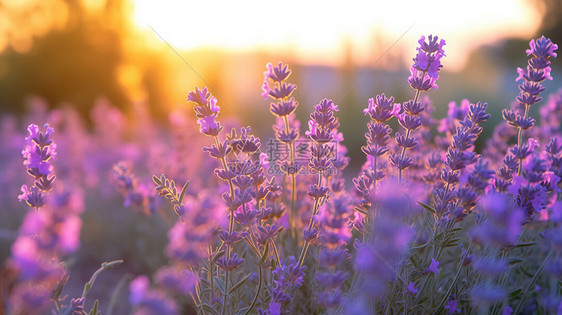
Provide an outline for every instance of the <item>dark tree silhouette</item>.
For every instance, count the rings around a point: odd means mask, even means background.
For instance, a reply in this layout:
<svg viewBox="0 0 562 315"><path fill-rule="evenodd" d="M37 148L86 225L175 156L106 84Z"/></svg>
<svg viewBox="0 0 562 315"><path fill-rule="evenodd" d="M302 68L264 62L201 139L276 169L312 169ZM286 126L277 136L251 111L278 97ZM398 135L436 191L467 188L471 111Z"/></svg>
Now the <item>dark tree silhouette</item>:
<svg viewBox="0 0 562 315"><path fill-rule="evenodd" d="M95 98L101 95L106 96L113 104L123 107L127 102L127 97L118 84L117 70L124 57L123 38L127 31L126 24L128 14L123 0L107 0L101 12L91 13L85 8L80 0L69 0L64 3L69 14L63 29L52 29L44 35L34 39L31 49L21 54L9 47L0 57L0 64L3 68L0 75L0 111L22 113L21 105L26 97L33 95L42 96L52 107L61 102L70 102L83 111L91 107Z"/></svg>

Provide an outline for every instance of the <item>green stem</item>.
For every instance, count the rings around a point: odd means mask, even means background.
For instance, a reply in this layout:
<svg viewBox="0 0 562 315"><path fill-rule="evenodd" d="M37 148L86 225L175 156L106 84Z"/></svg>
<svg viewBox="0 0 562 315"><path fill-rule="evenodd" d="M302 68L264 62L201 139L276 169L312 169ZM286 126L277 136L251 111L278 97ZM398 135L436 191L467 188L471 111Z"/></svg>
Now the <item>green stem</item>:
<svg viewBox="0 0 562 315"><path fill-rule="evenodd" d="M416 90L416 93L414 97L413 102L414 104L418 102L419 96L421 93L421 91L420 90ZM402 160L403 159L405 155L406 149L404 146L402 149L401 156ZM403 181L402 180L402 169L399 169L399 182ZM411 133L411 129L408 129L407 132L406 138L410 138L409 137Z"/></svg>
<svg viewBox="0 0 562 315"><path fill-rule="evenodd" d="M296 180L295 173L296 169L295 162L295 155L294 142L290 142L292 143L287 144L290 154L290 162L289 169L291 177L291 203L289 215L289 232L293 239L297 239L297 226L296 216L297 216L295 207L296 197ZM289 129L290 127L289 123L288 116L283 116L284 124L286 133L289 134Z"/></svg>
<svg viewBox="0 0 562 315"><path fill-rule="evenodd" d="M299 268L303 265L310 243L308 240L305 240L303 247L299 256ZM320 203L320 198L315 198L313 212L308 225L308 229L311 230L313 225L313 219L316 214L317 214ZM321 185L322 179L322 175L319 171L318 175L318 179L317 186L320 187Z"/></svg>
<svg viewBox="0 0 562 315"><path fill-rule="evenodd" d="M211 246L209 246L209 265L208 270L210 286L210 299L208 300L212 301L214 298L214 282L213 271L214 267L212 261L213 254Z"/></svg>
<svg viewBox="0 0 562 315"><path fill-rule="evenodd" d="M440 303L434 311L434 315L438 313L440 309L444 306L450 295L450 294L454 287L459 277L463 267L464 263L464 262L470 253L470 252L472 248L472 242L471 242L464 257L463 256L459 267L451 284L443 297L443 298Z"/></svg>
<svg viewBox="0 0 562 315"><path fill-rule="evenodd" d="M270 240L270 241L273 246L274 251L277 261L278 265L281 266L281 263L279 254L277 248L273 239Z"/></svg>
<svg viewBox="0 0 562 315"><path fill-rule="evenodd" d="M229 272L230 271L226 270L224 279L225 285L225 292L223 300L223 306L221 314L225 314L226 305L228 294L228 280ZM234 225L234 217L233 210L230 210L229 227L229 231L228 229L229 234L232 234ZM234 187L231 179L227 180L229 187L230 197L232 198L234 195ZM220 159L223 167L226 172L228 168L225 157L221 157ZM226 246L226 260L230 259L230 246ZM217 136L214 136L215 144L218 148L220 144Z"/></svg>
<svg viewBox="0 0 562 315"><path fill-rule="evenodd" d="M248 315L252 309L255 305L259 296L260 290L261 290L262 276L262 267L258 265L259 269L258 278L258 288L255 295L253 300L252 303L247 311L246 311L245 315Z"/></svg>
<svg viewBox="0 0 562 315"><path fill-rule="evenodd" d="M127 274L122 277L113 291L110 300L108 307L107 313L108 315L112 315L113 311L119 300L120 293L123 289L123 288L127 282L128 283L131 277L131 274Z"/></svg>
<svg viewBox="0 0 562 315"><path fill-rule="evenodd" d="M518 149L520 149L522 144L522 138L523 130L520 126L518 132L518 138L517 136L518 142ZM524 121L527 117L529 109L530 106L526 104L522 104L524 105L524 114L523 119ZM522 170L522 165L523 159L519 159L518 174L520 176L521 176Z"/></svg>
<svg viewBox="0 0 562 315"><path fill-rule="evenodd" d="M529 283L526 288L524 292L522 297L513 313L514 314L519 314L522 307L525 301L526 301L527 295L532 289L536 282L540 274L546 265L552 254L552 253L553 252L549 251L546 257L541 265L538 269Z"/></svg>
<svg viewBox="0 0 562 315"><path fill-rule="evenodd" d="M89 281L85 284L84 289L82 295L85 298L87 294L90 290L94 283L98 275L105 270L106 270L122 263L123 263L123 260L114 260L114 261L102 263L100 268L94 272Z"/></svg>

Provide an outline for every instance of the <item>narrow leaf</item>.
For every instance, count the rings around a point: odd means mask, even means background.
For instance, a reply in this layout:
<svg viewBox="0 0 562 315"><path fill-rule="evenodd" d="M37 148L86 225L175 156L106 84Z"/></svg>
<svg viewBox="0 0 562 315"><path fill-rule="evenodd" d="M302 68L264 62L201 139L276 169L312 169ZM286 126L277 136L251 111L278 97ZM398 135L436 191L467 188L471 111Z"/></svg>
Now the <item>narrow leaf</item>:
<svg viewBox="0 0 562 315"><path fill-rule="evenodd" d="M247 307L242 308L237 311L236 315L243 315L247 313L247 312L250 308L249 306Z"/></svg>
<svg viewBox="0 0 562 315"><path fill-rule="evenodd" d="M221 251L215 253L212 258L211 260L211 264L215 264L217 260L225 254L225 250L221 250Z"/></svg>
<svg viewBox="0 0 562 315"><path fill-rule="evenodd" d="M532 246L536 244L536 242L529 242L525 243L520 243L515 246L515 248L519 248Z"/></svg>
<svg viewBox="0 0 562 315"><path fill-rule="evenodd" d="M98 300L96 299L92 308L89 313L89 315L97 315L99 314L98 307Z"/></svg>
<svg viewBox="0 0 562 315"><path fill-rule="evenodd" d="M434 209L430 206L426 204L421 202L416 202L425 209L436 215L437 213L435 209Z"/></svg>
<svg viewBox="0 0 562 315"><path fill-rule="evenodd" d="M249 278L251 274L249 274L244 277L229 290L229 294L231 294L243 285Z"/></svg>
<svg viewBox="0 0 562 315"><path fill-rule="evenodd" d="M183 199L185 195L190 182L188 180L183 187L179 197L179 203L182 204Z"/></svg>
<svg viewBox="0 0 562 315"><path fill-rule="evenodd" d="M162 181L155 175L154 174L152 178L154 182L157 186L161 186L162 185Z"/></svg>
<svg viewBox="0 0 562 315"><path fill-rule="evenodd" d="M212 314L218 315L218 311L217 311L210 305L206 303L202 303L201 306L204 310Z"/></svg>
<svg viewBox="0 0 562 315"><path fill-rule="evenodd" d="M220 291L223 296L225 295L225 284L223 280L217 277L214 278L214 279Z"/></svg>
<svg viewBox="0 0 562 315"><path fill-rule="evenodd" d="M260 257L259 263L260 265L264 263L269 255L269 242L267 242L265 246L265 248L261 258Z"/></svg>

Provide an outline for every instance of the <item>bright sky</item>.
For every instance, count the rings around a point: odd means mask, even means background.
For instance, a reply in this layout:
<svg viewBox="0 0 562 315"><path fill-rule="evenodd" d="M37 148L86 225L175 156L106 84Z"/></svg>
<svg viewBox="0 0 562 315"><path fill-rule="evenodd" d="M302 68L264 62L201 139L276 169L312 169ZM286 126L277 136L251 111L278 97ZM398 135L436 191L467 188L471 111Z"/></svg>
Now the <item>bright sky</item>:
<svg viewBox="0 0 562 315"><path fill-rule="evenodd" d="M209 0L202 1L136 0L134 18L138 27L151 33L150 26L163 38L177 49L192 49L202 47L216 47L233 50L261 50L277 54L292 53L303 62L337 64L342 62L345 53L344 42L351 41L354 59L361 64L370 65L406 31L406 35L394 46L413 55L420 35L435 34L447 41L446 49L448 70L458 70L467 56L467 50L484 43L492 43L503 36L515 36L531 39L540 21L537 11L525 0L473 0L469 1L445 0L426 0L344 1L293 0L279 1L258 0L254 1ZM377 55L373 55L373 48L376 44ZM381 33L385 41L380 41Z"/></svg>

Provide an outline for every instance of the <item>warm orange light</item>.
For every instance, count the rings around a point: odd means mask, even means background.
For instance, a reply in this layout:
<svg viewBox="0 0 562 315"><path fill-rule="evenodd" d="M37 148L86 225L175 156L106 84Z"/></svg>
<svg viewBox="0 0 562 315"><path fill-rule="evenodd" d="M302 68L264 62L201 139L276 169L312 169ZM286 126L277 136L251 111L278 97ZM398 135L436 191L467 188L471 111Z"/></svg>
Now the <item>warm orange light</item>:
<svg viewBox="0 0 562 315"><path fill-rule="evenodd" d="M425 34L436 34L447 40L447 64L449 70L460 68L467 55L466 51L480 44L491 43L504 36L532 37L538 25L538 14L525 0L501 0L493 1L481 0L461 1L415 0L379 1L301 1L293 0L280 2L264 1L245 1L211 0L191 2L167 0L136 0L135 21L139 28L149 30L151 26L167 41L179 49L192 49L202 47L215 47L231 50L261 50L281 55L291 53L304 62L340 64L345 56L345 43L350 42L355 62L363 64L371 64L408 29L412 27L392 50L405 50L405 58L411 58L420 35Z"/></svg>

